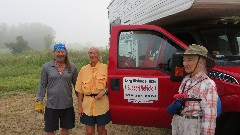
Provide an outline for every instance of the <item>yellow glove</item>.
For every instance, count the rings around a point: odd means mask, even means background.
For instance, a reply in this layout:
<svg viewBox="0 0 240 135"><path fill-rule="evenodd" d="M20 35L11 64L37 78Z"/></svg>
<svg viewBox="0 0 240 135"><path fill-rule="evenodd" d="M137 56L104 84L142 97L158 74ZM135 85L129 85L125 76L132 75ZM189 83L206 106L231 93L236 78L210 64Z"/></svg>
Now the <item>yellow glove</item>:
<svg viewBox="0 0 240 135"><path fill-rule="evenodd" d="M39 113L42 113L43 115L44 111L43 102L39 102L37 101L35 105L35 111Z"/></svg>

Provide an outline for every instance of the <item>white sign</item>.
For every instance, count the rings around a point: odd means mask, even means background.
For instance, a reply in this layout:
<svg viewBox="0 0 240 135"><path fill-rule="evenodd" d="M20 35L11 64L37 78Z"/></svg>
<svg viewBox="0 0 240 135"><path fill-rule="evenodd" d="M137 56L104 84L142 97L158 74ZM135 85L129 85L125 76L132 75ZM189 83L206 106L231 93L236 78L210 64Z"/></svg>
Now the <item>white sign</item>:
<svg viewBox="0 0 240 135"><path fill-rule="evenodd" d="M128 102L137 103L153 103L153 101L157 101L158 99L158 78L150 78L132 77L124 77L123 80L124 98L128 100Z"/></svg>

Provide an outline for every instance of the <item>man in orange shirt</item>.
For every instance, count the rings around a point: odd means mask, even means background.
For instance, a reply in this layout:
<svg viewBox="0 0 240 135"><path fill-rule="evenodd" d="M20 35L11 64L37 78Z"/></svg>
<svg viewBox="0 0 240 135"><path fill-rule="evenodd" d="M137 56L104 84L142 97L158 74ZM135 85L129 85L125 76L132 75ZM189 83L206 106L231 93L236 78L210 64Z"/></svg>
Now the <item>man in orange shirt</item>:
<svg viewBox="0 0 240 135"><path fill-rule="evenodd" d="M95 124L97 124L97 131L99 135L107 135L107 131L104 126L110 122L109 103L106 86L107 88L107 65L102 63L100 53L98 49L93 47L91 48L90 48L88 53L89 55L90 60L90 64L87 65L83 67L82 68L79 73L78 76L76 84L76 90L78 93L78 115L79 113L81 123L85 124L86 128L86 135L94 135L95 133Z"/></svg>

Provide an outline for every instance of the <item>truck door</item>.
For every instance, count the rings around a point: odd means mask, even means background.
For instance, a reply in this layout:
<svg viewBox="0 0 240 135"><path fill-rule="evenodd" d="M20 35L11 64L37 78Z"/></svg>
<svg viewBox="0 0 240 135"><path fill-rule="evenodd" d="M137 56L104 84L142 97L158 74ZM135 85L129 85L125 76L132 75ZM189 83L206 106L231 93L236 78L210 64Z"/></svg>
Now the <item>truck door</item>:
<svg viewBox="0 0 240 135"><path fill-rule="evenodd" d="M188 47L169 33L160 27L145 25L130 25L128 26L113 26L111 33L109 54L108 85L111 118L113 124L136 125L154 127L170 127L171 116L166 113L166 108L173 100L173 94L177 94L179 83L170 81L170 67L172 54L178 50L182 50Z"/></svg>

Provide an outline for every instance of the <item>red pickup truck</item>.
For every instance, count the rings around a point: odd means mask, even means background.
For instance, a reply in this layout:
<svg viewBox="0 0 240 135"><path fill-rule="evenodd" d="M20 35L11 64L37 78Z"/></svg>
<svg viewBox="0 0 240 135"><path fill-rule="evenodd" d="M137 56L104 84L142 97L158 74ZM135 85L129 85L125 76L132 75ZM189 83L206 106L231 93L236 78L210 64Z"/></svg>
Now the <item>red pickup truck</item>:
<svg viewBox="0 0 240 135"><path fill-rule="evenodd" d="M217 120L216 134L231 135L240 133L240 83L240 7L240 1L236 0L213 0L209 2L205 0L198 0L164 1L154 0L148 3L142 0L113 0L109 7L109 18L111 25L111 31L109 55L108 84L111 117L113 123L117 124L136 125L152 127L156 127L171 128L171 116L167 114L166 107L173 102L173 95L177 93L181 79L177 79L170 75L174 71L173 65L176 61L172 56L177 52L186 50L189 44L199 44L205 46L209 51L208 55L216 61L217 65L213 68L208 70L209 76L214 80L217 85L217 90L222 102L222 114Z"/></svg>

